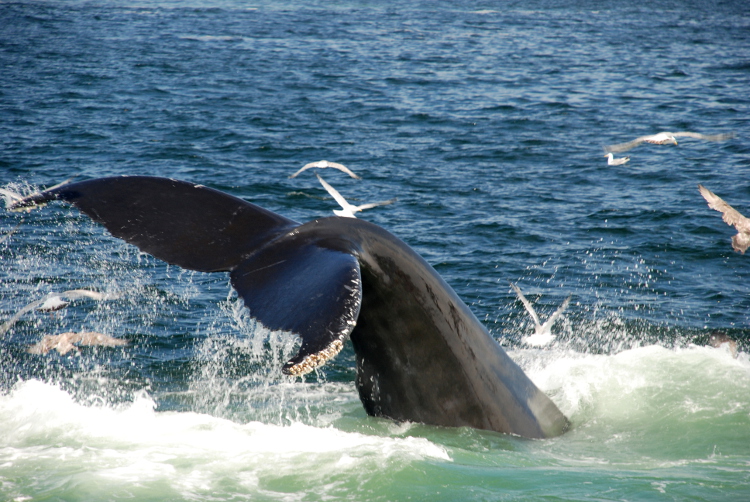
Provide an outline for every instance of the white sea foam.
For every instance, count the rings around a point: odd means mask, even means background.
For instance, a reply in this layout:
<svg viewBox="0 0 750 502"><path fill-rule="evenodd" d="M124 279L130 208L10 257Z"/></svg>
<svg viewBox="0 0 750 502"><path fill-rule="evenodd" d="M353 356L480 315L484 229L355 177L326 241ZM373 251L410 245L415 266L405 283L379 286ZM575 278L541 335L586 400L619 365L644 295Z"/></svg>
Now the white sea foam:
<svg viewBox="0 0 750 502"><path fill-rule="evenodd" d="M750 361L744 352L735 359L728 349L697 346L673 349L652 345L623 351L613 355L584 354L566 351L516 350L511 354L539 387L552 396L562 411L575 420L589 420L599 418L640 417L648 421L650 413L657 409L672 413L676 407L687 415L705 411L718 415L740 408L748 409L745 397L750 390Z"/></svg>
<svg viewBox="0 0 750 502"><path fill-rule="evenodd" d="M135 485L167 486L166 493L177 493L181 495L208 493L219 485L229 483L252 490L284 478L296 479L300 477L322 480L331 474L381 468L388 465L427 459L450 460L446 450L423 438L393 438L341 431L331 427L320 428L297 423L286 426L270 425L259 422L241 423L194 412L155 412L155 402L145 393L139 394L132 403L115 407L82 405L57 386L34 380L19 383L9 394L0 397L0 478L10 479L19 474L28 479L28 472L44 472L40 484L46 476L58 479L71 471L71 483L91 485L94 491L109 485L120 487Z"/></svg>

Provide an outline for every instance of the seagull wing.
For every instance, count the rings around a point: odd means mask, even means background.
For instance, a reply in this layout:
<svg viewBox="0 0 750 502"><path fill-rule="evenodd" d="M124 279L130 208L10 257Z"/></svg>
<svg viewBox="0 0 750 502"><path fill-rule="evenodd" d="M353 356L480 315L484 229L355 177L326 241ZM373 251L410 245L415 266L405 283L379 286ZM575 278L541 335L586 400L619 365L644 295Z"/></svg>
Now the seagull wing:
<svg viewBox="0 0 750 502"><path fill-rule="evenodd" d="M313 162L305 165L300 169L288 178L294 178L296 177L304 171L310 168L317 167L318 163L319 162Z"/></svg>
<svg viewBox="0 0 750 502"><path fill-rule="evenodd" d="M703 186L702 185L698 185L700 191L705 200L707 201L710 208L720 212L723 214L722 218L728 225L733 226L740 232L746 233L750 233L750 219L744 216L718 196Z"/></svg>
<svg viewBox="0 0 750 502"><path fill-rule="evenodd" d="M316 173L316 175L320 182L323 186L328 192L339 204L344 210L348 210L353 212L356 208L348 203L339 192L327 183L320 175Z"/></svg>
<svg viewBox="0 0 750 502"><path fill-rule="evenodd" d="M98 332L81 332L77 334L77 341L81 345L96 345L112 347L115 346L128 345L128 340L120 339Z"/></svg>
<svg viewBox="0 0 750 502"><path fill-rule="evenodd" d="M544 324L543 323L542 330L550 330L552 326L555 322L566 309L571 299L571 296L568 296L563 302L560 306Z"/></svg>
<svg viewBox="0 0 750 502"><path fill-rule="evenodd" d="M75 290L71 290L65 291L59 295L64 296L70 300L74 300L82 298L89 298L98 301L108 299L108 295L98 292L90 290L82 289L77 289Z"/></svg>
<svg viewBox="0 0 750 502"><path fill-rule="evenodd" d="M637 146L647 140L651 136L643 136L629 142L611 145L605 146L603 148L605 152L609 152L618 153L626 151L631 149Z"/></svg>
<svg viewBox="0 0 750 502"><path fill-rule="evenodd" d="M61 334L55 339L53 337L53 343L48 350L56 349L60 354L65 354L72 350L78 350L73 344L79 342L79 335L74 332L67 332L62 334Z"/></svg>
<svg viewBox="0 0 750 502"><path fill-rule="evenodd" d="M535 326L540 327L541 323L535 311L530 303L518 287L514 283L509 283L518 296L529 313L535 323Z"/></svg>
<svg viewBox="0 0 750 502"><path fill-rule="evenodd" d="M361 179L361 177L352 172L350 169L343 165L338 163L332 162L327 162L328 167L336 168L337 169L347 174L351 177L357 179Z"/></svg>
<svg viewBox="0 0 750 502"><path fill-rule="evenodd" d="M30 311L36 308L44 303L48 299L50 295L49 295L44 298L40 300L35 301L27 305L20 310L1 326L0 327L0 336L6 333L25 313Z"/></svg>
<svg viewBox="0 0 750 502"><path fill-rule="evenodd" d="M385 201L371 203L367 203L356 207L357 210L360 211L371 208L379 206L388 205L393 203L397 201L397 198L396 198Z"/></svg>
<svg viewBox="0 0 750 502"><path fill-rule="evenodd" d="M735 137L735 133L725 133L709 135L699 133L684 131L680 132L670 133L675 137L688 137L696 139L700 139L710 141L724 141Z"/></svg>

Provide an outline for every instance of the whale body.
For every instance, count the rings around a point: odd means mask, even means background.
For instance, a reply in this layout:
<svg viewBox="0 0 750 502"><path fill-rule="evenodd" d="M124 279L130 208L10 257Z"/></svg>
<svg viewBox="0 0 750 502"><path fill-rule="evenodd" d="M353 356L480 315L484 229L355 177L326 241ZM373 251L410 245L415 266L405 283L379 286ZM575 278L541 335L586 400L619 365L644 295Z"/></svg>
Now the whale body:
<svg viewBox="0 0 750 502"><path fill-rule="evenodd" d="M448 427L465 426L534 438L554 437L568 429L569 421L500 346L440 275L404 242L377 225L358 219L331 217L300 224L237 197L194 183L155 177L123 176L97 179L58 186L17 201L11 208L21 210L58 199L72 204L118 237L161 260L184 268L206 272L229 272L232 284L253 316L270 330L288 330L302 337L299 351L282 369L288 375L303 375L335 356L349 337L356 355L356 387L368 415Z"/></svg>

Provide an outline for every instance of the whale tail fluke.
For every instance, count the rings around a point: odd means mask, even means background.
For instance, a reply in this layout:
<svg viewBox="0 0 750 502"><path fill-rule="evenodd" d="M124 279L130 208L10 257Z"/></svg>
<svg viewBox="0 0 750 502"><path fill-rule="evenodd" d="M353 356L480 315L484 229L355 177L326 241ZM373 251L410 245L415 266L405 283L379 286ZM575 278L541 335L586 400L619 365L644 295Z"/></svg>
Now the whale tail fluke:
<svg viewBox="0 0 750 502"><path fill-rule="evenodd" d="M107 228L111 234L166 262L188 269L207 272L231 270L241 262L248 252L298 224L293 221L238 198L201 185L171 179L139 176L120 176L66 184L43 191L14 203L9 209L16 210L29 208L55 200L60 200L70 203Z"/></svg>
<svg viewBox="0 0 750 502"><path fill-rule="evenodd" d="M121 176L67 184L37 193L15 202L11 209L25 209L59 200L70 203L107 228L111 234L168 263L203 272L230 271L233 284L253 316L269 329L291 331L303 338L299 353L284 366L283 371L291 375L301 375L313 370L338 353L355 324L361 302L360 272L357 260L353 255L310 243L297 242L289 232L299 224L246 201L204 186L170 179L136 176Z"/></svg>

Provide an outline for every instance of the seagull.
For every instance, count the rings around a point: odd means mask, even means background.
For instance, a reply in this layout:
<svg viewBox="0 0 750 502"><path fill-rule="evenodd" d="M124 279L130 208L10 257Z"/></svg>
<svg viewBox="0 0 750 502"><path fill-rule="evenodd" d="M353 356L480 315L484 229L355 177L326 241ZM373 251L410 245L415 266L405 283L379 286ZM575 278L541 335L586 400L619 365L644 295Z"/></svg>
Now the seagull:
<svg viewBox="0 0 750 502"><path fill-rule="evenodd" d="M109 347L127 345L129 341L112 337L108 335L96 332L67 332L59 335L47 335L39 342L29 347L26 351L33 354L46 354L51 350L57 350L61 355L73 350L78 350L75 344L91 346L96 345Z"/></svg>
<svg viewBox="0 0 750 502"><path fill-rule="evenodd" d="M322 185L335 200L339 203L343 210L333 210L335 215L342 217L356 218L353 213L367 209L383 205L388 205L394 203L397 199L391 199L383 202L369 203L358 206L354 206L348 203L339 192L327 183L317 172L316 175Z"/></svg>
<svg viewBox="0 0 750 502"><path fill-rule="evenodd" d="M711 191L699 184L698 187L701 194L708 203L710 208L723 213L723 221L732 226L738 231L737 235L732 237L732 246L734 250L743 254L750 245L750 219L744 216Z"/></svg>
<svg viewBox="0 0 750 502"><path fill-rule="evenodd" d="M516 293L535 323L535 332L532 336L525 337L521 340L525 343L532 346L544 346L548 344L555 338L551 333L551 328L554 323L567 307L572 296L568 296L561 305L543 325L531 304L516 285L511 282L510 285Z"/></svg>
<svg viewBox="0 0 750 502"><path fill-rule="evenodd" d="M71 301L83 298L89 298L98 301L116 298L119 295L113 294L107 294L85 289L76 289L74 290L69 290L59 294L55 293L46 296L41 305L37 307L37 310L45 312L49 312L59 310L68 306ZM62 299L65 298L70 301Z"/></svg>
<svg viewBox="0 0 750 502"><path fill-rule="evenodd" d="M94 291L83 289L65 291L61 293L50 293L43 298L27 305L20 310L0 327L0 336L6 333L25 313L35 309L44 312L52 312L67 307L71 301L83 298L90 298L97 301L113 299L119 298L120 294L116 293L101 293Z"/></svg>
<svg viewBox="0 0 750 502"><path fill-rule="evenodd" d="M34 196L41 192L37 192L24 196L12 190L4 188L0 188L0 194L6 197L6 207L12 211L23 211L30 212L32 208L19 208L17 204L23 201L23 200ZM48 191L57 188L70 182L74 178L70 178L47 189Z"/></svg>
<svg viewBox="0 0 750 502"><path fill-rule="evenodd" d="M334 168L339 170L347 174L351 177L357 179L361 179L361 177L357 175L350 170L345 166L341 164L324 160L308 163L295 173L288 178L294 178L304 171L310 168Z"/></svg>
<svg viewBox="0 0 750 502"><path fill-rule="evenodd" d="M605 157L608 157L608 165L622 165L628 162L629 162L630 158L629 156L624 157L615 159L612 152L605 154Z"/></svg>
<svg viewBox="0 0 750 502"><path fill-rule="evenodd" d="M605 152L612 152L617 153L629 150L643 143L648 143L661 145L670 144L678 145L676 138L685 137L710 141L724 141L735 137L735 133L727 133L708 135L692 132L660 132L653 135L642 136L630 142L606 146L603 147Z"/></svg>

